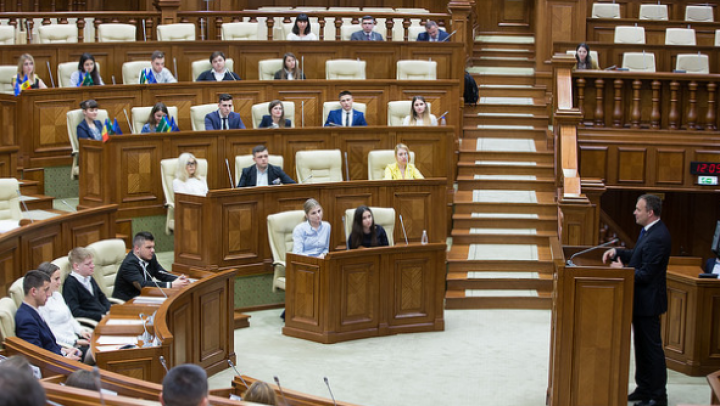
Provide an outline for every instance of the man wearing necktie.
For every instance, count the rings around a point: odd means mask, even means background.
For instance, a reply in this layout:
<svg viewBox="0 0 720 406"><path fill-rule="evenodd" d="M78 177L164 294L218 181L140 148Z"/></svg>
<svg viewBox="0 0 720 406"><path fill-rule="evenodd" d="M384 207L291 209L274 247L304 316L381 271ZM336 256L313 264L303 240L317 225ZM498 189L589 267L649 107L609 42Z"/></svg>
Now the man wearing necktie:
<svg viewBox="0 0 720 406"><path fill-rule="evenodd" d="M353 109L353 95L348 91L342 91L339 96L339 98L341 109L330 111L324 126L338 126L342 127L367 126L363 113Z"/></svg>
<svg viewBox="0 0 720 406"><path fill-rule="evenodd" d="M244 123L242 121L239 114L233 111L233 99L231 95L227 94L221 94L219 97L218 110L207 114L205 117L205 129L208 130L245 129Z"/></svg>
<svg viewBox="0 0 720 406"><path fill-rule="evenodd" d="M373 31L375 24L373 16L364 16L362 19L362 30L355 32L351 35L350 40L355 41L384 41L383 36L379 33Z"/></svg>
<svg viewBox="0 0 720 406"><path fill-rule="evenodd" d="M638 401L634 406L667 406L667 393L666 389L667 377L665 358L662 343L660 317L667 309L666 272L671 250L671 239L669 231L660 218L662 210L662 200L655 195L645 194L638 199L634 213L637 224L643 227L634 249L609 249L603 255L603 263L611 262L611 267L631 267L635 269L633 314L632 318L636 369L635 379L637 387L628 397L628 401Z"/></svg>

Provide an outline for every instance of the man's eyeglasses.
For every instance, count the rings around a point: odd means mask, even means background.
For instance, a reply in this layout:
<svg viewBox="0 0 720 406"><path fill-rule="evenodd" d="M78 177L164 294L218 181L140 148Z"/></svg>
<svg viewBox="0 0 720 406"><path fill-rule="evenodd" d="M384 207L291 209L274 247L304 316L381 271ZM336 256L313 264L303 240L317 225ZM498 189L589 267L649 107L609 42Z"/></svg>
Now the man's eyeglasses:
<svg viewBox="0 0 720 406"><path fill-rule="evenodd" d="M190 161L185 165L190 166L195 166L196 164L196 162L194 161Z"/></svg>

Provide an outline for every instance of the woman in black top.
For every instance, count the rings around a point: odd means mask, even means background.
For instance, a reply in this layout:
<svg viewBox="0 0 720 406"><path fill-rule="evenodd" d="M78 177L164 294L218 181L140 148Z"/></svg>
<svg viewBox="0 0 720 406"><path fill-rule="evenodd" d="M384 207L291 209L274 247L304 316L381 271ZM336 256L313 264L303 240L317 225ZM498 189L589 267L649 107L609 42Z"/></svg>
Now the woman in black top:
<svg viewBox="0 0 720 406"><path fill-rule="evenodd" d="M375 224L372 212L367 206L362 205L357 208L353 219L352 230L348 240L348 249L355 249L361 247L373 247L388 246L389 244L385 230L382 226Z"/></svg>

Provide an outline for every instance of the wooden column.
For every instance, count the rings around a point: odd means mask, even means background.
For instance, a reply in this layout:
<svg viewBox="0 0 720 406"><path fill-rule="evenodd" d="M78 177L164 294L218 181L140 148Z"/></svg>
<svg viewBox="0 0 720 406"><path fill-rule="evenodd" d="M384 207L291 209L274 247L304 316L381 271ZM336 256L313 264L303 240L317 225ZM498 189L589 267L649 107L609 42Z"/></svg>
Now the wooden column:
<svg viewBox="0 0 720 406"><path fill-rule="evenodd" d="M153 4L157 10L161 12L160 24L172 24L177 22L177 13L179 8L181 4L181 0L155 0Z"/></svg>
<svg viewBox="0 0 720 406"><path fill-rule="evenodd" d="M475 3L473 0L453 0L448 3L448 9L451 14L451 27L452 31L457 31L450 40L453 42L460 42L466 44L465 47L466 61L472 53L474 41L473 28L473 22L469 19ZM464 63L463 65L458 68L464 68ZM461 74L459 77L463 77Z"/></svg>
<svg viewBox="0 0 720 406"><path fill-rule="evenodd" d="M549 72L553 69L550 63L552 55L553 42L570 41L576 43L585 42L586 36L586 9L589 2L573 0L538 0L535 4L535 20L536 72Z"/></svg>

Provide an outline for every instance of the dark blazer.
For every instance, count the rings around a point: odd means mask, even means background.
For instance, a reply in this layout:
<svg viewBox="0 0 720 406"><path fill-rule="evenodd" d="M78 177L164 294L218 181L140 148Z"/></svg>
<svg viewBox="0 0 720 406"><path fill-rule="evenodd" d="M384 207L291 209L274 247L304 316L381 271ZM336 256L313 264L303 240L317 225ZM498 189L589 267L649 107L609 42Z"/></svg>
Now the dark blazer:
<svg viewBox="0 0 720 406"><path fill-rule="evenodd" d="M261 122L258 127L259 128L270 128L273 123L272 119L270 115L264 115ZM291 126L291 120L289 119L285 119L285 127L290 128Z"/></svg>
<svg viewBox="0 0 720 406"><path fill-rule="evenodd" d="M337 126L342 126L342 116L344 113L344 109L340 109L336 110L333 110L329 113L326 121L324 126L331 126L331 123ZM363 113L353 109L352 112L352 126L368 126Z"/></svg>
<svg viewBox="0 0 720 406"><path fill-rule="evenodd" d="M280 184L295 184L296 182L292 179L279 167L268 164L268 181L269 185L273 185L275 181L279 179ZM253 165L243 169L242 174L237 187L252 187L257 185L257 165Z"/></svg>
<svg viewBox="0 0 720 406"><path fill-rule="evenodd" d="M707 273L712 273L716 263L716 258L709 258L706 263L704 272Z"/></svg>
<svg viewBox="0 0 720 406"><path fill-rule="evenodd" d="M41 317L38 312L23 302L17 311L15 317L16 331L16 336L24 340L29 343L59 355L62 355L61 348L57 343L55 337L47 324Z"/></svg>
<svg viewBox="0 0 720 406"><path fill-rule="evenodd" d="M219 114L219 111L213 111L215 112L208 113L205 117L205 130L220 130L222 127L222 121ZM228 119L230 129L244 129L246 128L244 124L241 119L239 114L234 112L230 112Z"/></svg>
<svg viewBox="0 0 720 406"><path fill-rule="evenodd" d="M83 119L77 127L77 135L78 139L89 139L93 140L96 139L92 137L90 128L86 121ZM100 129L101 134L102 132L102 128L103 124L98 120L94 120L95 126Z"/></svg>
<svg viewBox="0 0 720 406"><path fill-rule="evenodd" d="M438 42L440 42L444 41L448 38L450 34L442 30L438 29ZM427 32L423 32L418 34L417 41L430 41L430 37L428 33Z"/></svg>
<svg viewBox="0 0 720 406"><path fill-rule="evenodd" d="M113 297L126 301L140 295L140 291L142 287L156 287L155 282L147 278L140 263L139 259L132 251L127 254L120 267L117 274L113 293ZM158 285L162 288L170 288L172 283L177 277L166 272L164 268L159 264L154 254L146 267L147 272L154 278L159 280Z"/></svg>
<svg viewBox="0 0 720 406"><path fill-rule="evenodd" d="M90 279L94 294L91 294L73 275L68 275L63 285L63 290L62 295L68 307L71 311L74 317L83 317L92 319L98 321L109 311L111 304L92 276Z"/></svg>
<svg viewBox="0 0 720 406"><path fill-rule="evenodd" d="M372 235L363 233L362 237L361 246L367 248L374 247L378 247L389 246L389 241L385 229L380 225L376 224L376 229L375 231L377 239L377 245L372 247ZM347 239L347 249L354 249L360 247L351 247L353 233L352 235L352 231L350 235Z"/></svg>
<svg viewBox="0 0 720 406"><path fill-rule="evenodd" d="M215 82L216 80L212 70L213 69L203 72L197 77L196 81L211 81ZM226 71L222 81L242 80L235 72Z"/></svg>
<svg viewBox="0 0 720 406"><path fill-rule="evenodd" d="M626 266L635 268L635 279L633 317L638 316L642 317L659 316L667 311L666 272L671 250L671 238L668 230L664 223L660 220L649 229L633 249L617 250L617 255Z"/></svg>
<svg viewBox="0 0 720 406"><path fill-rule="evenodd" d="M277 80L284 80L286 77L285 70L283 69L279 69L274 75L274 79ZM303 71L300 74L302 80L304 80L307 78L306 77Z"/></svg>
<svg viewBox="0 0 720 406"><path fill-rule="evenodd" d="M351 35L350 40L353 41L368 41L368 40L364 31L360 29L360 31L355 32ZM372 31L370 35L370 41L384 41L383 36L379 33Z"/></svg>

